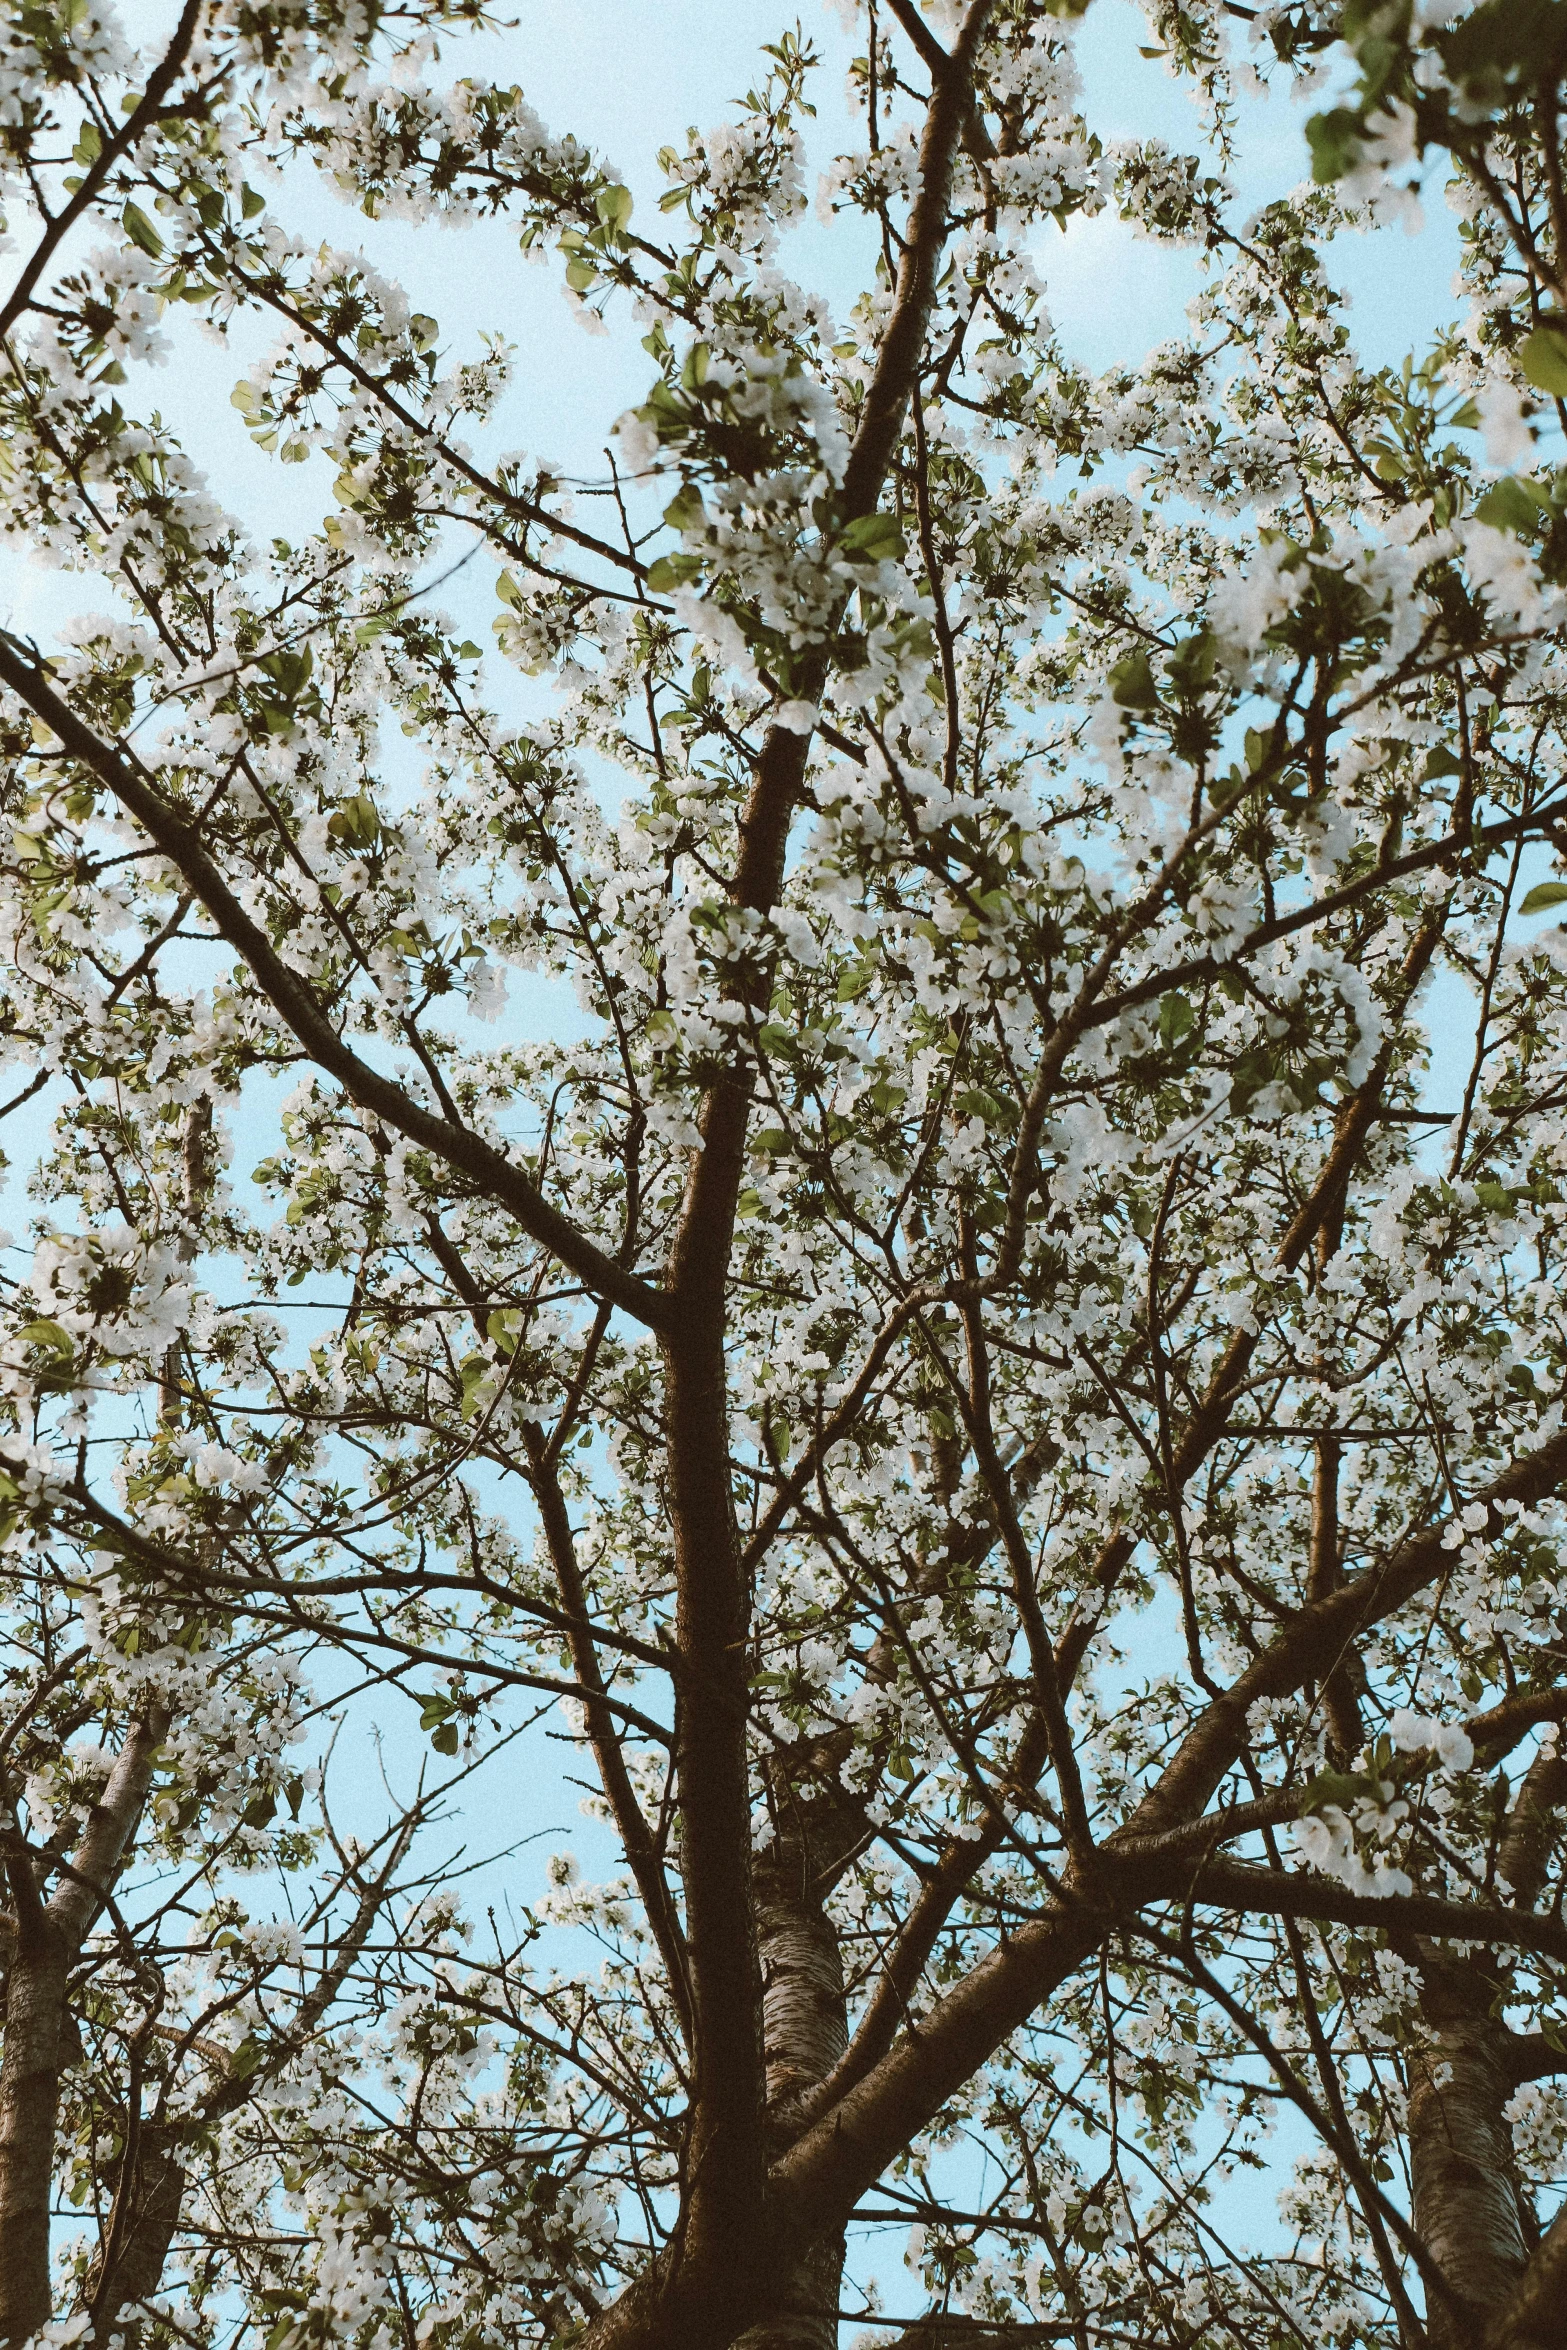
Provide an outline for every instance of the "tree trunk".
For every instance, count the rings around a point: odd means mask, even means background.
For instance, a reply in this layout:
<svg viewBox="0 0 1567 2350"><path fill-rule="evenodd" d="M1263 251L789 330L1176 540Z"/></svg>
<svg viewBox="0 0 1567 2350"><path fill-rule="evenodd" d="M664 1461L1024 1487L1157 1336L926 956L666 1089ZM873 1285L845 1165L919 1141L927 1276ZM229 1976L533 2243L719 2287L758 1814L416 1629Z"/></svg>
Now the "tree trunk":
<svg viewBox="0 0 1567 2350"><path fill-rule="evenodd" d="M748 1740L750 1592L741 1568L730 1471L723 1302L736 1197L743 1168L749 1084L738 1078L713 1087L701 1112L702 1147L693 1157L669 1272L669 1288L680 1300L678 1323L663 1333L670 1515L676 1580L675 1635L685 1678L676 1705L675 1746L693 2053L682 2215L682 2263L702 2284L715 2340L726 2337L727 2305L736 2295L745 2264L759 2256L765 2206L763 2045L756 1998Z"/></svg>
<svg viewBox="0 0 1567 2350"><path fill-rule="evenodd" d="M1556 2217L1534 2256L1527 2273L1485 2337L1485 2350L1563 2350L1567 2342L1567 2208Z"/></svg>
<svg viewBox="0 0 1567 2350"><path fill-rule="evenodd" d="M50 2320L50 2208L68 1972L106 1901L126 1854L170 1720L166 1709L156 1705L129 1732L99 1799L90 1811L70 1867L47 1904L40 1897L34 1865L43 1865L13 1825L7 1833L6 1863L15 1909L14 1929L5 1938L11 1952L0 2068L0 2345L19 2345Z"/></svg>
<svg viewBox="0 0 1567 2350"><path fill-rule="evenodd" d="M102 2259L90 2279L87 2302L92 2315L94 2339L102 2343L117 2330L129 2346L136 2341L139 2330L138 2306L158 2291L171 2241L179 2222L185 2186L177 2134L166 2126L143 2122L135 2150L135 2175L127 2181L123 2165L116 2187L113 2219ZM129 2310L128 2323L116 2325L122 2310Z"/></svg>
<svg viewBox="0 0 1567 2350"><path fill-rule="evenodd" d="M69 1955L66 1939L25 1884L13 1884L21 1914L7 1986L3 2052L0 2056L0 2343L19 2345L51 2319L52 2311L49 2232L62 2033Z"/></svg>
<svg viewBox="0 0 1567 2350"><path fill-rule="evenodd" d="M1497 1874L1516 1902L1529 1908L1538 1901L1547 1876L1554 1846L1560 1834L1562 1809L1567 1803L1567 1756L1555 1745L1538 1751L1528 1770L1508 1818L1498 1849Z"/></svg>
<svg viewBox="0 0 1567 2350"><path fill-rule="evenodd" d="M1529 2263L1510 2127L1502 2114L1519 2077L1511 2060L1511 2036L1490 2011L1498 1987L1480 1961L1453 1959L1422 1946L1421 2041L1410 2068L1409 2129L1415 2227L1449 2284L1453 2302L1428 2292L1427 2326L1433 2350L1475 2350L1497 2309L1508 2301Z"/></svg>
<svg viewBox="0 0 1567 2350"><path fill-rule="evenodd" d="M808 2092L832 2071L847 2047L846 2003L837 1930L825 1911L825 1897L862 1832L861 1814L835 1792L808 1802L780 1771L773 1784L776 1841L756 1865L757 1936L762 1988L769 2152L780 2152L796 2136L800 2107ZM841 2230L815 2241L780 2282L775 2308L740 2337L734 2350L835 2350L845 2241Z"/></svg>

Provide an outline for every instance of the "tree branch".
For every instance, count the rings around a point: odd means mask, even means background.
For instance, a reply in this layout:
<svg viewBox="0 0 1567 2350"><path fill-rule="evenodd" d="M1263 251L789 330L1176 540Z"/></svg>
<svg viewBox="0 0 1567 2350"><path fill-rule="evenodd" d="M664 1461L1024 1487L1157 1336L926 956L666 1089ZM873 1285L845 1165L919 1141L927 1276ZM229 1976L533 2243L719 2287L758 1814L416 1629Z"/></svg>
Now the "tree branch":
<svg viewBox="0 0 1567 2350"><path fill-rule="evenodd" d="M49 223L0 312L0 340L7 336L26 308L49 261L80 218L96 200L111 170L158 118L164 100L186 60L205 0L186 0L164 56L148 78L144 92L120 129L105 141L69 202Z"/></svg>
<svg viewBox="0 0 1567 2350"><path fill-rule="evenodd" d="M424 1107L358 1056L332 1026L310 986L290 968L245 911L184 815L164 800L138 762L114 750L86 725L52 687L41 663L23 658L14 640L0 633L0 677L55 733L67 750L110 790L182 876L222 936L241 954L254 979L303 1047L358 1105L432 1154L509 1212L521 1227L581 1280L594 1296L608 1300L647 1326L660 1327L668 1318L669 1305L659 1292L616 1262L547 1201L525 1174L483 1138Z"/></svg>

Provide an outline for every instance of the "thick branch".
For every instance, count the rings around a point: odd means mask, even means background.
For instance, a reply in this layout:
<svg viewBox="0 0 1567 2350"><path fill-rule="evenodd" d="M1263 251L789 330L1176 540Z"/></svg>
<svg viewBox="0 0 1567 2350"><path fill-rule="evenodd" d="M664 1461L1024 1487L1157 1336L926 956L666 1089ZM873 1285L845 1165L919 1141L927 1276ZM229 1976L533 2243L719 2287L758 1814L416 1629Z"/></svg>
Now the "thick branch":
<svg viewBox="0 0 1567 2350"><path fill-rule="evenodd" d="M1355 1893L1340 1885L1306 1872L1282 1872L1238 1862L1216 1861L1204 1865L1190 1877L1190 1893L1198 1902L1221 1908L1373 1927L1436 1938L1495 1943L1567 1961L1567 1923L1520 1909L1464 1903L1418 1894L1383 1897ZM1182 1889L1172 1875L1171 1892Z"/></svg>
<svg viewBox="0 0 1567 2350"><path fill-rule="evenodd" d="M187 0L166 51L148 79L141 97L118 131L104 142L98 155L86 169L73 197L49 223L0 312L0 341L7 335L28 306L46 267L70 231L96 201L112 169L157 121L164 101L186 60L205 0Z"/></svg>
<svg viewBox="0 0 1567 2350"><path fill-rule="evenodd" d="M1567 2208L1558 2215L1536 2250L1523 2277L1485 2338L1485 2350L1561 2350L1563 2335L1563 2313L1567 2308Z"/></svg>
<svg viewBox="0 0 1567 2350"><path fill-rule="evenodd" d="M109 789L181 875L222 936L243 958L258 986L313 1059L356 1103L436 1157L496 1202L591 1291L651 1327L667 1319L667 1305L656 1290L614 1261L549 1202L521 1170L481 1137L426 1108L359 1057L334 1028L309 985L285 963L260 927L249 917L187 819L159 793L143 769L95 735L53 688L41 666L23 657L13 641L0 634L0 678L52 729L67 750Z"/></svg>
<svg viewBox="0 0 1567 2350"><path fill-rule="evenodd" d="M780 2208L807 2233L849 2209L898 2150L1098 1944L1115 1911L1085 1902L1055 1907L978 1963L784 2159L775 2177ZM1260 1696L1284 1696L1322 1674L1350 1638L1395 1611L1441 1574L1449 1558L1439 1525L1405 1542L1381 1566L1367 1570L1293 1619L1240 1679L1211 1703L1125 1827L1128 1838L1151 1834L1197 1817L1247 1743L1247 1712ZM1556 1489L1567 1475L1567 1432L1562 1432L1497 1479L1482 1499L1492 1508L1508 1498L1531 1502ZM1567 1953L1567 1929L1520 1912L1487 1913L1487 1927L1523 1946ZM1473 1912L1452 1904L1429 1931L1478 1939ZM1302 1900L1335 1904L1363 1898L1301 1878ZM1182 1887L1151 1875L1137 1886L1137 1900L1167 1897ZM1267 1872L1256 1872L1253 1894L1273 1891ZM1371 1904L1388 1924L1394 1922L1391 1905ZM1113 1863L1117 1838L1102 1850ZM1244 1889L1248 1875L1228 1879Z"/></svg>
<svg viewBox="0 0 1567 2350"><path fill-rule="evenodd" d="M12 1830L7 1864L17 1913L16 1948L10 1971L0 2079L0 2343L19 2344L46 2323L52 2315L49 2258L49 2225L66 1992L70 1966L109 1895L145 1800L157 1754L170 1722L167 1711L155 1706L131 1731L92 1810L69 1871L47 1904L39 1901L31 1857L21 1836Z"/></svg>
<svg viewBox="0 0 1567 2350"><path fill-rule="evenodd" d="M103 1908L145 1802L159 1750L168 1731L170 1716L167 1708L156 1704L132 1729L113 1766L98 1802L92 1807L69 1873L46 1905L46 1916L73 1948L78 1948Z"/></svg>
<svg viewBox="0 0 1567 2350"><path fill-rule="evenodd" d="M694 2076L680 2260L689 2297L682 2325L706 2324L726 2339L724 2309L737 2305L748 2256L761 2259L764 2210L764 2072L751 1883L750 1791L744 1719L749 1675L750 1579L742 1567L730 1476L725 1357L728 1270L754 1076L749 1063L728 1072L708 1091L670 1256L663 1338L670 1502L677 1584L676 1641L691 1686L714 1691L719 1701L679 1705L676 1737L686 1929L694 2029ZM845 522L871 512L880 496L918 372L945 237L952 160L971 106L971 66L995 0L971 0L950 69L933 93L920 148L920 185L910 215L895 298L848 462L838 506ZM730 895L741 907L767 914L782 888L789 831L804 780L809 737L775 725L765 738L739 826L740 844ZM796 696L819 697L830 660L825 642L798 665Z"/></svg>

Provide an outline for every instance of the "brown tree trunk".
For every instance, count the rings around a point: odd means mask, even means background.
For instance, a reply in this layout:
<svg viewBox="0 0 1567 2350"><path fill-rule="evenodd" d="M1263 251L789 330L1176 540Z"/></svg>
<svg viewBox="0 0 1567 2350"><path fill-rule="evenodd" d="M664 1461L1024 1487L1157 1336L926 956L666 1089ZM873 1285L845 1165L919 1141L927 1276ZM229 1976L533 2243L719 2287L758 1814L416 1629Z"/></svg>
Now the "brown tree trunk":
<svg viewBox="0 0 1567 2350"><path fill-rule="evenodd" d="M6 1863L16 1915L0 2064L0 2345L19 2345L51 2319L49 2228L67 1982L71 1964L100 1913L129 1846L170 1716L156 1706L129 1733L97 1803L91 1810L68 1872L46 1904L40 1898L33 1857L15 1826L7 1832Z"/></svg>
<svg viewBox="0 0 1567 2350"><path fill-rule="evenodd" d="M1451 2288L1453 2303L1428 2293L1427 2325L1433 2350L1475 2350L1496 2310L1508 2301L1529 2262L1511 2132L1503 2112L1519 2077L1511 2057L1511 2034L1490 2012L1498 1987L1481 1962L1456 1960L1422 1948L1421 2042L1410 2068L1409 2131L1415 2227Z"/></svg>
<svg viewBox="0 0 1567 2350"><path fill-rule="evenodd" d="M11 1870L20 1918L7 1987L3 2052L0 2062L0 2343L21 2344L52 2316L49 2245L51 2193L69 1951L66 1939L43 1909L29 1883L18 1882L25 1858Z"/></svg>
<svg viewBox="0 0 1567 2350"><path fill-rule="evenodd" d="M1567 2343L1567 2209L1559 2214L1536 2251L1526 2275L1485 2336L1485 2350L1563 2350Z"/></svg>
<svg viewBox="0 0 1567 2350"><path fill-rule="evenodd" d="M847 2047L847 2015L838 1932L825 1910L825 1898L862 1833L862 1814L835 1791L808 1800L781 1770L773 1775L774 1844L757 1861L754 1874L758 1948L762 1985L769 2151L779 2153L796 2136L803 2099L839 2062ZM836 2350L845 2235L836 2230L809 2245L790 2271L779 2275L775 2306L739 2338L734 2350Z"/></svg>
<svg viewBox="0 0 1567 2350"><path fill-rule="evenodd" d="M1562 1810L1567 1803L1567 1755L1554 1746L1540 1750L1532 1762L1513 1805L1498 1848L1497 1875L1520 1905L1533 1906L1538 1900L1547 1875L1554 1845L1560 1835Z"/></svg>
<svg viewBox="0 0 1567 2350"><path fill-rule="evenodd" d="M133 2176L126 2178L123 2165L116 2187L113 2214L103 2256L90 2281L87 2301L92 2314L94 2338L101 2342L117 2330L132 2345L139 2331L139 2306L158 2291L170 2244L179 2222L185 2185L177 2135L165 2126L144 2122L136 2138ZM127 2323L117 2325L122 2310L129 2313Z"/></svg>

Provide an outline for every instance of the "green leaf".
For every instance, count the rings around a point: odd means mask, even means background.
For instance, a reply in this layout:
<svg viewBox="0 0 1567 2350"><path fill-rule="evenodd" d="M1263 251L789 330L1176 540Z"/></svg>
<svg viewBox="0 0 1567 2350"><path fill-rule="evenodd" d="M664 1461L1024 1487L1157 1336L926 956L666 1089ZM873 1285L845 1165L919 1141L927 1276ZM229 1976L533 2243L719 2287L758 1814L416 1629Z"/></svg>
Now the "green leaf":
<svg viewBox="0 0 1567 2350"><path fill-rule="evenodd" d="M380 818L374 802L366 793L360 792L344 802L328 822L328 832L332 837L359 847L373 847L380 835Z"/></svg>
<svg viewBox="0 0 1567 2350"><path fill-rule="evenodd" d="M74 1355L75 1348L74 1341L59 1323L51 1319L40 1318L28 1322L16 1334L20 1342L42 1346L57 1354L68 1357Z"/></svg>
<svg viewBox="0 0 1567 2350"><path fill-rule="evenodd" d="M902 560L906 542L894 516L878 512L861 517L847 525L839 540L840 549L852 556L860 556L871 561Z"/></svg>
<svg viewBox="0 0 1567 2350"><path fill-rule="evenodd" d="M1161 1041L1167 1048L1175 1045L1192 1030L1196 1023L1196 1016L1191 1005L1183 995L1172 991L1159 1000L1158 1029Z"/></svg>
<svg viewBox="0 0 1567 2350"><path fill-rule="evenodd" d="M647 585L655 593L665 593L699 578L704 567L702 558L696 554L680 553L660 557L648 568Z"/></svg>
<svg viewBox="0 0 1567 2350"><path fill-rule="evenodd" d="M1530 532L1538 525L1542 502L1529 484L1509 475L1495 483L1477 503L1474 510L1476 519L1493 528L1518 533Z"/></svg>
<svg viewBox="0 0 1567 2350"><path fill-rule="evenodd" d="M956 1111L967 1119L979 1118L986 1126L1007 1124L1011 1122L1008 1106L984 1089L972 1087L961 1091L955 1096L953 1105Z"/></svg>
<svg viewBox="0 0 1567 2350"><path fill-rule="evenodd" d="M460 1367L462 1390L460 1417L465 1424L476 1416L486 1399L483 1390L493 1368L485 1357L475 1355L467 1358Z"/></svg>
<svg viewBox="0 0 1567 2350"><path fill-rule="evenodd" d="M131 241L150 257L156 259L161 257L164 251L163 239L148 215L135 202L127 202L122 215L122 224Z"/></svg>
<svg viewBox="0 0 1567 2350"><path fill-rule="evenodd" d="M1567 395L1567 336L1547 325L1534 330L1519 347L1518 358L1525 377L1531 384L1553 396Z"/></svg>
<svg viewBox="0 0 1567 2350"><path fill-rule="evenodd" d="M617 233L623 233L628 225L633 213L633 198L629 189L621 185L610 185L599 190L595 198L595 209L600 222Z"/></svg>
<svg viewBox="0 0 1567 2350"><path fill-rule="evenodd" d="M703 528L708 520L700 491L694 484L686 483L665 508L663 518L666 524L682 533Z"/></svg>
<svg viewBox="0 0 1567 2350"><path fill-rule="evenodd" d="M655 435L661 443L684 439L690 431L692 419L689 408L678 399L667 384L660 382L654 385L648 400L635 414Z"/></svg>
<svg viewBox="0 0 1567 2350"><path fill-rule="evenodd" d="M1317 185L1330 184L1343 177L1357 159L1361 143L1359 117L1349 109L1338 107L1309 118L1304 126L1312 158L1312 178Z"/></svg>
<svg viewBox="0 0 1567 2350"><path fill-rule="evenodd" d="M1567 902L1567 882L1554 881L1540 884L1530 889L1518 907L1520 915L1530 915Z"/></svg>
<svg viewBox="0 0 1567 2350"><path fill-rule="evenodd" d="M1108 673L1108 681L1113 698L1118 705L1129 708L1148 708L1158 705L1159 695L1146 650L1138 649L1115 664Z"/></svg>
<svg viewBox="0 0 1567 2350"><path fill-rule="evenodd" d="M1353 1802L1367 1790L1368 1782L1364 1775L1330 1771L1326 1771L1314 1776L1304 1791L1306 1801L1303 1808L1314 1811L1330 1802L1342 1807Z"/></svg>
<svg viewBox="0 0 1567 2350"><path fill-rule="evenodd" d="M1487 0L1439 38L1438 47L1449 70L1459 81L1475 80L1486 97L1494 96L1496 76L1510 82L1534 81L1559 59L1561 39L1560 9L1556 0Z"/></svg>
<svg viewBox="0 0 1567 2350"><path fill-rule="evenodd" d="M519 1308L501 1308L491 1312L486 1320L486 1334L491 1342L508 1353L514 1353L519 1342L523 1314Z"/></svg>
<svg viewBox="0 0 1567 2350"><path fill-rule="evenodd" d="M1194 695L1211 682L1217 665L1218 639L1204 627L1194 635L1183 640L1175 647L1168 661L1169 675L1181 693Z"/></svg>

